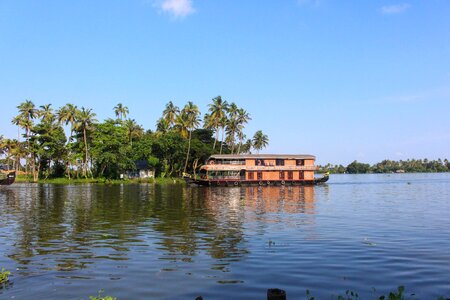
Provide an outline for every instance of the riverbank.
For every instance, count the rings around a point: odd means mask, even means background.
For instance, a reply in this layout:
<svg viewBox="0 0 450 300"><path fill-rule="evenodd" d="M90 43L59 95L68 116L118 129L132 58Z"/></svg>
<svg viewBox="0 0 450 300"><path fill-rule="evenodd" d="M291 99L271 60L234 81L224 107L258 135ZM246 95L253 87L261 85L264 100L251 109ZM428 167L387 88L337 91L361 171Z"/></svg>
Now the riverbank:
<svg viewBox="0 0 450 300"><path fill-rule="evenodd" d="M156 177L158 178L138 179L117 179L95 178L70 178L72 179L64 178L55 178L39 179L37 183L46 184L139 184L143 183L154 184L172 184L177 183L181 184L184 183L184 180L180 178L166 178ZM28 183L32 183L34 182L31 176L16 176L16 182Z"/></svg>

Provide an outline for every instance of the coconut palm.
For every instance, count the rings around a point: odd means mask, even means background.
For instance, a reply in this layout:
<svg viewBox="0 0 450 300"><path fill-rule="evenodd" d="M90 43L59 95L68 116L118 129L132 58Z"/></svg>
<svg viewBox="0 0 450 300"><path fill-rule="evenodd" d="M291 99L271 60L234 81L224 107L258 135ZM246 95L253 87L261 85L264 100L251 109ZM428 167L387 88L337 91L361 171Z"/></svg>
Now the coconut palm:
<svg viewBox="0 0 450 300"><path fill-rule="evenodd" d="M72 104L68 103L66 105L60 108L57 112L58 122L62 124L63 123L66 125L71 124L71 127L69 141L71 137L73 132L76 119L76 115L78 114L78 107Z"/></svg>
<svg viewBox="0 0 450 300"><path fill-rule="evenodd" d="M237 136L239 140L238 153L239 155L243 141L246 137L242 130L243 130L245 124L247 124L250 119L251 121L251 117L250 116L244 109L240 108L237 113L238 113L237 118L240 128L237 133Z"/></svg>
<svg viewBox="0 0 450 300"><path fill-rule="evenodd" d="M269 141L268 136L264 134L263 133L261 130L257 131L253 137L252 143L253 141L253 147L257 152L259 155L259 151L267 146Z"/></svg>
<svg viewBox="0 0 450 300"><path fill-rule="evenodd" d="M51 104L45 104L47 105L42 105L40 106L41 110L38 111L38 115L43 119L41 120L47 121L51 121L54 116L53 111L52 107L51 109Z"/></svg>
<svg viewBox="0 0 450 300"><path fill-rule="evenodd" d="M186 104L186 105L181 112L181 115L185 115L185 117L186 123L185 123L189 138L188 139L188 149L183 173L184 172L185 173L187 169L188 160L189 160L190 149L191 145L192 131L199 126L200 122L199 116L200 114L198 107L190 101Z"/></svg>
<svg viewBox="0 0 450 300"><path fill-rule="evenodd" d="M38 116L38 111L35 106L33 102L29 100L26 100L17 107L19 111L19 115L14 118L12 122L25 130L25 136L27 144L27 148L26 151L28 155L30 153L30 131L33 125L33 121L32 120ZM26 165L28 166L29 159L27 154L25 156L27 163Z"/></svg>
<svg viewBox="0 0 450 300"><path fill-rule="evenodd" d="M234 152L235 140L236 133L242 130L243 127L238 121L236 117L228 119L228 121L226 127L227 138L227 142L231 145L231 153L233 153Z"/></svg>
<svg viewBox="0 0 450 300"><path fill-rule="evenodd" d="M166 105L164 110L163 113L163 117L167 123L169 127L172 127L175 123L176 118L179 113L180 112L178 107L174 105L172 101L169 101Z"/></svg>
<svg viewBox="0 0 450 300"><path fill-rule="evenodd" d="M138 125L134 119L127 119L124 124L127 130L127 134L130 145L131 146L132 146L132 142L134 137L139 137L143 136L144 132L144 129L139 125Z"/></svg>
<svg viewBox="0 0 450 300"><path fill-rule="evenodd" d="M18 106L17 107L19 111L19 115L15 118L21 119L17 122L21 127L25 129L26 133L26 138L28 142L29 137L29 133L31 128L33 124L32 119L36 118L38 115L38 111L35 106L33 102L29 100L26 100L26 101L22 103ZM15 121L15 119L12 120Z"/></svg>
<svg viewBox="0 0 450 300"><path fill-rule="evenodd" d="M117 118L121 118L119 119L121 120L127 116L129 112L128 107L122 105L124 104L121 103L119 103L114 107L114 111Z"/></svg>
<svg viewBox="0 0 450 300"><path fill-rule="evenodd" d="M84 143L85 153L83 168L83 174L86 178L88 161L89 156L88 153L87 136L88 132L92 130L95 122L97 121L95 118L96 114L92 112L92 109L87 109L83 107L82 107L75 117L76 121L75 126L75 130L77 130L83 133L83 139Z"/></svg>
<svg viewBox="0 0 450 300"><path fill-rule="evenodd" d="M223 139L225 124L226 126L226 113L228 105L227 101L222 100L221 96L217 96L217 97L212 99L213 103L212 104L208 104L212 127L216 130L216 135L215 140L217 141L219 137L219 128L222 129L222 141L220 151L221 154L222 152ZM214 144L213 151L215 148L216 141Z"/></svg>
<svg viewBox="0 0 450 300"><path fill-rule="evenodd" d="M210 130L214 133L218 134L217 123L211 116L211 114L205 113L203 120L203 128L209 130ZM216 145L217 140L217 136L214 140L213 146L213 150L214 150Z"/></svg>
<svg viewBox="0 0 450 300"><path fill-rule="evenodd" d="M164 134L168 133L170 129L170 127L166 120L165 119L161 117L157 122L156 125L156 133L157 137L159 137Z"/></svg>

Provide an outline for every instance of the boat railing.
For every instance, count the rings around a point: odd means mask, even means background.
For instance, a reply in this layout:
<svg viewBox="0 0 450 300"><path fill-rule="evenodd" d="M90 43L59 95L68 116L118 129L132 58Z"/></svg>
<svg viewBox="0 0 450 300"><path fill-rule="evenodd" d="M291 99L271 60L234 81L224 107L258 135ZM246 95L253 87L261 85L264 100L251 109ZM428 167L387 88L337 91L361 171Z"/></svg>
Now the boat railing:
<svg viewBox="0 0 450 300"><path fill-rule="evenodd" d="M208 176L208 179L211 180L240 180L243 178L240 176Z"/></svg>
<svg viewBox="0 0 450 300"><path fill-rule="evenodd" d="M247 166L246 169L248 171L300 171L313 171L318 170L318 166L310 165L308 166Z"/></svg>

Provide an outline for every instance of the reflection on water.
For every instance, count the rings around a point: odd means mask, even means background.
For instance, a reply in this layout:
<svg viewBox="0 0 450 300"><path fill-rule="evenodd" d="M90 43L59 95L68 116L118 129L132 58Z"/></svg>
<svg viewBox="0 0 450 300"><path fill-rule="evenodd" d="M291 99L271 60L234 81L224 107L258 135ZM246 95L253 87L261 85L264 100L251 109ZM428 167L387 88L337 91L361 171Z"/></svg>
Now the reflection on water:
<svg viewBox="0 0 450 300"><path fill-rule="evenodd" d="M122 299L143 299L151 297L160 299L193 298L200 294L215 299L241 298L262 299L266 289L275 285L303 298L305 289L319 288L315 295L327 296L352 286L366 290L365 280L380 288L389 288L392 282L377 280L366 274L370 268L374 273L391 271L392 266L399 268L404 275L411 271L406 267L407 263L416 263L417 270L437 276L443 271L450 271L449 256L440 254L450 243L440 243L432 258L427 255L426 241L415 238L404 243L400 242L411 229L410 218L380 222L393 208L392 199L398 199L398 186L385 186L381 189L367 184L354 185L354 179L344 178L353 182L349 184L336 182L322 187L271 187L191 188L180 185L159 186L149 185L49 185L19 184L0 190L0 265L14 271L13 286L0 291L0 296L22 298L39 295L51 299L64 297L80 299L102 288ZM415 261L417 253L399 252L396 247L412 246L420 247L420 262ZM435 222L416 221L415 226L433 227ZM424 189L423 183L418 183L414 193ZM414 282L414 274L409 275L404 280ZM406 190L402 197L415 197ZM433 234L442 236L442 229ZM438 286L444 281L435 278ZM441 268L429 268L439 263ZM417 203L415 198L408 203Z"/></svg>
<svg viewBox="0 0 450 300"><path fill-rule="evenodd" d="M106 187L91 185L33 185L29 184L1 190L1 237L6 256L16 262L20 274L25 276L51 270L66 271L86 268L102 260L127 260L135 254L133 250L137 248L154 248L158 253L158 258L164 261L175 261L192 262L192 257L200 254L207 255L214 259L214 264L210 267L215 270L227 270L227 262L238 261L248 253L244 241L244 223L249 212L253 213L256 220L264 220L260 217L272 213L314 213L314 187L265 188L257 187L239 188L195 189L178 186L165 187L146 185L115 185ZM169 271L174 268L162 268Z"/></svg>

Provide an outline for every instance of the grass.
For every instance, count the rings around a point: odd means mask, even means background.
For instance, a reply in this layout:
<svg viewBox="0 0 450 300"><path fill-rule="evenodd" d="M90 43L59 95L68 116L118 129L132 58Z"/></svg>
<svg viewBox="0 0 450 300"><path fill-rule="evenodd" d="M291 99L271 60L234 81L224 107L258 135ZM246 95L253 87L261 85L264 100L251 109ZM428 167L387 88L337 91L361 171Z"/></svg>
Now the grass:
<svg viewBox="0 0 450 300"><path fill-rule="evenodd" d="M38 180L38 183L59 184L88 184L86 183L95 184L135 184L142 183L159 184L163 184L184 183L184 180L177 178L161 178L135 179L117 179L95 178L74 178L70 179L63 177L65 178L54 178L42 179ZM16 176L16 182L33 182L32 178L22 175Z"/></svg>

